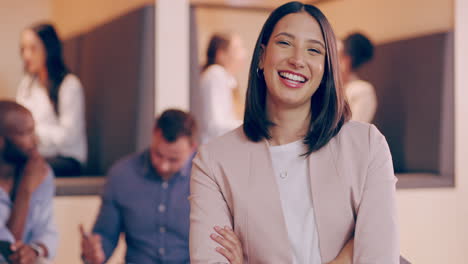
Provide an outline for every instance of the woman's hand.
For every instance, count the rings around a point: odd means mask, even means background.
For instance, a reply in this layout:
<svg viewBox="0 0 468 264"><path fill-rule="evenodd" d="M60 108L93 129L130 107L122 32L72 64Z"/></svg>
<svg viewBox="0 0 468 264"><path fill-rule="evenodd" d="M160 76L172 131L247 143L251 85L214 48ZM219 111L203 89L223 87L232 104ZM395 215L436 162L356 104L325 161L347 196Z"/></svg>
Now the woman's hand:
<svg viewBox="0 0 468 264"><path fill-rule="evenodd" d="M232 230L232 229L227 226L223 228L216 226L215 225L214 229L218 234L212 234L209 236L223 247L217 247L216 250L218 252L228 259L231 264L243 264L243 254L242 245L240 241L236 235Z"/></svg>
<svg viewBox="0 0 468 264"><path fill-rule="evenodd" d="M355 238L351 238L347 243L336 258L332 261L327 264L352 264L353 262L354 239Z"/></svg>

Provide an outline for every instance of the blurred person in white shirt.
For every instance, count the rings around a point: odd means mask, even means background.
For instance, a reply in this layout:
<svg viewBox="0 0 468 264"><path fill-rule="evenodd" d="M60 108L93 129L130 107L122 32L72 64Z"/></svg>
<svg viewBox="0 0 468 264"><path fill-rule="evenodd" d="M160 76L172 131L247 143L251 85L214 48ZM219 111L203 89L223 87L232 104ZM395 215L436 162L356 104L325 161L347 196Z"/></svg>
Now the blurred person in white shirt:
<svg viewBox="0 0 468 264"><path fill-rule="evenodd" d="M357 121L368 123L373 121L377 108L377 98L373 85L367 81L363 80L358 76L357 71L361 66L370 61L373 57L374 51L374 47L371 41L364 35L360 33L354 33L347 36L343 41L338 43L338 49L340 56L340 68L346 96L351 109L352 115L351 119Z"/></svg>
<svg viewBox="0 0 468 264"><path fill-rule="evenodd" d="M36 124L39 141L39 152L45 157L57 176L75 176L80 175L82 168L87 158L87 144L85 126L85 112L83 88L78 78L69 71L63 61L61 42L53 26L49 24L38 24L24 30L21 36L20 48L25 72L17 91L17 102L26 107L33 115Z"/></svg>
<svg viewBox="0 0 468 264"><path fill-rule="evenodd" d="M200 93L198 103L199 112L197 116L200 122L201 136L202 143L206 143L211 139L234 129L242 124L240 118L236 117L235 108L236 107L234 94L238 91L236 78L234 76L241 70L246 58L246 52L242 40L239 35L232 33L215 33L211 38L208 46L206 62L202 70L200 85Z"/></svg>

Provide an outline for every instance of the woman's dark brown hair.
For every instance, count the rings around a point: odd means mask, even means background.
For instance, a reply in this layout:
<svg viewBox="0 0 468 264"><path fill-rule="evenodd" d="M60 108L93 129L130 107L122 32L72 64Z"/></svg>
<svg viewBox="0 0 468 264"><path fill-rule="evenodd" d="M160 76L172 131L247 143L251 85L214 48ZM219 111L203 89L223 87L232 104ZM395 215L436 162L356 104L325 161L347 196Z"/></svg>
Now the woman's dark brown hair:
<svg viewBox="0 0 468 264"><path fill-rule="evenodd" d="M349 107L345 100L340 78L338 66L338 59L336 45L336 39L332 27L322 12L316 7L298 2L290 2L281 6L273 11L265 23L260 34L255 46L250 69L248 86L247 90L243 129L248 138L253 141L257 142L263 139L271 139L269 128L275 125L267 116L266 107L266 94L267 90L262 71L258 69L262 46L267 46L271 35L277 22L288 14L305 12L311 15L319 23L325 42L326 50L325 67L323 77L318 89L311 98L311 119L308 132L304 139L304 143L308 146L308 150L307 155L318 150L329 142L340 130L343 124L349 120L350 114Z"/></svg>
<svg viewBox="0 0 468 264"><path fill-rule="evenodd" d="M216 57L219 50L226 50L229 46L232 36L232 34L228 33L223 33L219 32L213 34L209 42L206 55L207 55L206 60L206 62L202 69L202 71L203 71L210 66L214 64L216 64Z"/></svg>
<svg viewBox="0 0 468 264"><path fill-rule="evenodd" d="M349 35L345 38L343 42L344 46L344 51L351 59L351 67L354 72L364 64L368 62L373 58L374 52L374 46L370 40L364 34L357 32L358 33L353 33Z"/></svg>
<svg viewBox="0 0 468 264"><path fill-rule="evenodd" d="M63 58L62 51L62 45L54 27L51 24L43 23L31 27L31 30L36 33L41 40L45 48L46 56L46 65L48 76L48 81L47 86L48 90L48 94L54 108L56 114L59 114L59 90L63 80L69 71L65 65Z"/></svg>

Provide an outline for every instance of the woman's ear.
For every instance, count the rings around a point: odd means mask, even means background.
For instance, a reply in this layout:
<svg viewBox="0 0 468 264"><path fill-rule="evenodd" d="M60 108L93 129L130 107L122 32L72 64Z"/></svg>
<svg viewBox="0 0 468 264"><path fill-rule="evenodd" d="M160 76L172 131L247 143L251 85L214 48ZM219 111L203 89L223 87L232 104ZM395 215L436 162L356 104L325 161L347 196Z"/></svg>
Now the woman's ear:
<svg viewBox="0 0 468 264"><path fill-rule="evenodd" d="M258 69L263 70L264 66L264 60L265 48L266 48L264 44L261 44L260 49L259 60L258 65Z"/></svg>

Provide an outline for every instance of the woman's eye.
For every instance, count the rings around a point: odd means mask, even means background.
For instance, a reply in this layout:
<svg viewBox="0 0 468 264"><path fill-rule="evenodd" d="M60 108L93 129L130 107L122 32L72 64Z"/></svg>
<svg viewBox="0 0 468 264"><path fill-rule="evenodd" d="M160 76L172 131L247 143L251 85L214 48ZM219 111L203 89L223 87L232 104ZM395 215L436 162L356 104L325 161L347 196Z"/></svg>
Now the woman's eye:
<svg viewBox="0 0 468 264"><path fill-rule="evenodd" d="M289 42L285 41L277 41L277 44L284 46L289 46Z"/></svg>
<svg viewBox="0 0 468 264"><path fill-rule="evenodd" d="M315 54L321 54L321 51L319 49L311 48L313 49L308 49L308 52Z"/></svg>

